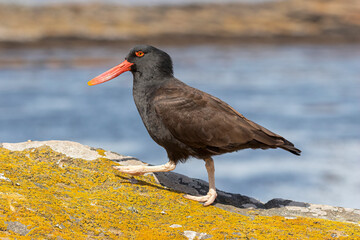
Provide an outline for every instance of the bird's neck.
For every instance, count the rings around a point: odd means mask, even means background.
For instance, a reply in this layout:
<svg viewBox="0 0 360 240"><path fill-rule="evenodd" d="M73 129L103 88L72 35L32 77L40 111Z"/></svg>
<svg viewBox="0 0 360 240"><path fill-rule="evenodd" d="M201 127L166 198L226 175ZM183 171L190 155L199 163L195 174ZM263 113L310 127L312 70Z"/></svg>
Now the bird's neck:
<svg viewBox="0 0 360 240"><path fill-rule="evenodd" d="M156 89L160 86L167 82L174 77L173 76L172 74L165 74L161 72L158 72L150 74L144 74L140 72L132 72L133 76L133 91L136 92L136 91L141 92L145 94L151 92L151 90Z"/></svg>
<svg viewBox="0 0 360 240"><path fill-rule="evenodd" d="M170 80L171 80L172 76L164 76L148 75L133 73L134 78L133 79L133 95L135 103L138 109L142 108L148 105L157 89Z"/></svg>

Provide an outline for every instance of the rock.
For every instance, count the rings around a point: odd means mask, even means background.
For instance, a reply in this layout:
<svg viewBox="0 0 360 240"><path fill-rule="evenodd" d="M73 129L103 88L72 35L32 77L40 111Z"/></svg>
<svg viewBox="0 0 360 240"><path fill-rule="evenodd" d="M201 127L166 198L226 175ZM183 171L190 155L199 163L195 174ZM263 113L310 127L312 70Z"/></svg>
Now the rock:
<svg viewBox="0 0 360 240"><path fill-rule="evenodd" d="M0 173L0 180L7 181L7 182L11 182L11 180L9 178L5 177L4 173Z"/></svg>
<svg viewBox="0 0 360 240"><path fill-rule="evenodd" d="M147 164L137 159L67 141L44 141L13 144L3 143L0 148L0 168L10 181L18 184L11 184L6 180L1 180L0 189L0 233L11 239L15 239L22 235L34 239L98 239L116 239L120 237L126 239L173 239L186 237L190 239L235 239L241 237L252 239L268 238L295 239L311 238L316 239L324 239L330 236L344 236L354 240L360 233L360 210L297 202L292 200L276 199L263 203L251 197L220 191L216 204L205 208L199 203L182 198L183 193L198 194L206 193L208 186L206 182L175 173L152 174L132 177L121 173L112 168L113 165Z"/></svg>
<svg viewBox="0 0 360 240"><path fill-rule="evenodd" d="M162 185L174 190L188 194L193 195L206 195L208 190L208 183L202 180L190 178L184 175L173 172L160 172L158 173L154 173L158 182ZM233 194L218 190L218 195L216 201L218 203L232 205L236 207L244 207L255 208L264 208L264 204L257 200L249 197L238 194Z"/></svg>
<svg viewBox="0 0 360 240"><path fill-rule="evenodd" d="M302 202L300 202L289 200L279 198L275 198L267 202L264 206L266 209L282 207L289 206L304 207L308 207L309 205L309 204Z"/></svg>
<svg viewBox="0 0 360 240"><path fill-rule="evenodd" d="M184 236L188 238L188 240L192 240L195 239L197 233L194 231L184 231Z"/></svg>
<svg viewBox="0 0 360 240"><path fill-rule="evenodd" d="M177 224L173 224L169 226L172 228L180 228L183 226L178 224Z"/></svg>
<svg viewBox="0 0 360 240"><path fill-rule="evenodd" d="M127 208L130 212L137 213L138 213L138 210L134 207L129 207Z"/></svg>
<svg viewBox="0 0 360 240"><path fill-rule="evenodd" d="M184 236L188 238L188 240L194 240L197 235L197 232L193 231L184 231Z"/></svg>
<svg viewBox="0 0 360 240"><path fill-rule="evenodd" d="M94 149L76 142L66 141L60 141L52 140L50 141L30 141L18 143L3 143L1 147L8 149L12 151L22 151L26 149L37 148L41 146L48 146L55 151L63 154L69 157L74 158L79 158L87 160L93 160L97 159L101 157L105 157L111 159L115 161L119 161L133 159L128 157L113 153L105 150L104 155L99 154L99 152Z"/></svg>
<svg viewBox="0 0 360 240"><path fill-rule="evenodd" d="M55 227L57 227L61 229L64 229L66 227L62 224L56 224Z"/></svg>
<svg viewBox="0 0 360 240"><path fill-rule="evenodd" d="M184 231L183 235L189 239L187 240L192 240L197 239L201 240L204 239L208 239L212 237L212 236L205 233L200 233L193 231Z"/></svg>
<svg viewBox="0 0 360 240"><path fill-rule="evenodd" d="M11 231L16 233L22 236L25 236L32 230L27 228L29 227L17 221L9 221L10 222L5 222L6 226L7 224L7 231Z"/></svg>
<svg viewBox="0 0 360 240"><path fill-rule="evenodd" d="M346 211L342 208L335 207L324 205L320 205L301 202L286 199L276 198L270 200L266 203L263 203L253 198L239 194L225 192L217 189L218 195L214 205L225 210L239 213L247 215L248 211L254 209L258 211L260 215L272 216L276 216L278 215L290 218L299 216L314 217L318 217L331 220L353 222L355 223L360 221L360 214L356 211L360 211L360 210L348 209ZM184 175L172 172L161 173L154 173L158 183L170 189L180 192L193 195L205 195L208 190L208 183L202 180L190 178Z"/></svg>

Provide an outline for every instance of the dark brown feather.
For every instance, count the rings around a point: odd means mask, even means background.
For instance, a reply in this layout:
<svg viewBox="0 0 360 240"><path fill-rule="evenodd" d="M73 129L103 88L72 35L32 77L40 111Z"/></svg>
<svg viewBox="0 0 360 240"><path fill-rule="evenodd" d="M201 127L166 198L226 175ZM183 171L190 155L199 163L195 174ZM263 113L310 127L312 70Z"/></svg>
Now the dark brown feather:
<svg viewBox="0 0 360 240"><path fill-rule="evenodd" d="M278 147L299 155L301 151L294 147L292 143L280 136L257 124L249 120L235 110L230 106L219 99L197 89L191 87L174 78L158 88L154 95L153 102L157 114L163 123L175 138L189 147L194 150L197 154L192 154L193 157L203 158L208 156L215 155L247 148L258 148L265 149Z"/></svg>

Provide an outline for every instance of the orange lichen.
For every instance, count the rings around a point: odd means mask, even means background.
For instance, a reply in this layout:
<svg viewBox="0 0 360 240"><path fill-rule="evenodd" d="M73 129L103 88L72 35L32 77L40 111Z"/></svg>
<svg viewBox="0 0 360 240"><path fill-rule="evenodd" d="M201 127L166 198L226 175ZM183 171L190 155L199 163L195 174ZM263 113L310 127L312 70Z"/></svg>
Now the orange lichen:
<svg viewBox="0 0 360 240"><path fill-rule="evenodd" d="M360 227L355 224L308 218L285 219L284 217L267 217L254 214L253 219L239 214L233 213L211 206L206 208L195 202L184 199L181 194L167 189L156 183L152 176L143 176L135 177L136 181L131 181L131 176L120 173L111 167L114 163L105 158L92 161L87 161L80 159L73 159L52 150L47 146L18 152L13 152L0 147L0 170L10 181L0 180L0 238L35 239L100 239L187 239L183 236L184 231L194 231L211 235L213 239L278 239L360 239ZM7 223L15 221L27 226L30 231L25 237L7 229ZM178 224L182 227L172 228L171 224Z"/></svg>

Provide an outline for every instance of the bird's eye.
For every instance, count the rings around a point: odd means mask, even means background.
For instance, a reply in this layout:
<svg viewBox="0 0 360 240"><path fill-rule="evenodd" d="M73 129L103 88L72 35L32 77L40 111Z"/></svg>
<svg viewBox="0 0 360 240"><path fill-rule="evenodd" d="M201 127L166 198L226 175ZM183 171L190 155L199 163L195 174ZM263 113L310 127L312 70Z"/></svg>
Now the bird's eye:
<svg viewBox="0 0 360 240"><path fill-rule="evenodd" d="M135 52L135 55L138 57L142 57L144 54L144 52L142 51L139 51Z"/></svg>

